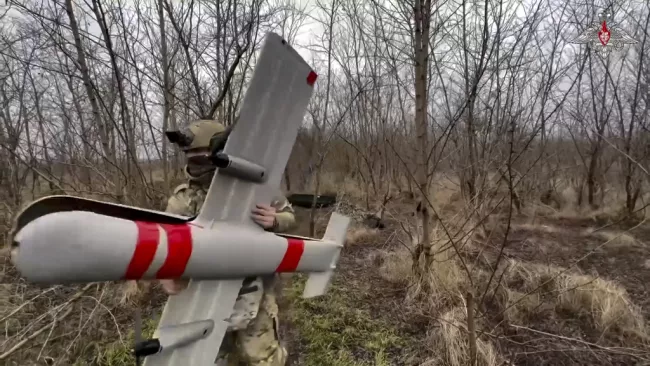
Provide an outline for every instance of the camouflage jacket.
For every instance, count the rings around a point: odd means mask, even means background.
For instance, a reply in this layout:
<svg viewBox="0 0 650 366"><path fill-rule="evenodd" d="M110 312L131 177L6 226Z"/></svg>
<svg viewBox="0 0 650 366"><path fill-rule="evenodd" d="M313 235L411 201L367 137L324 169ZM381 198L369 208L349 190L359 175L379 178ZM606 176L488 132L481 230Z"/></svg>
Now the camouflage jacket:
<svg viewBox="0 0 650 366"><path fill-rule="evenodd" d="M175 188L172 195L168 200L166 208L166 212L184 216L192 217L198 214L208 191L200 185L189 183L184 183ZM273 199L270 205L276 209L276 226L270 231L277 232L284 232L290 229L294 225L295 221L293 208L286 198L287 197L279 196Z"/></svg>
<svg viewBox="0 0 650 366"><path fill-rule="evenodd" d="M257 316L260 304L265 291L271 291L274 284L274 278L255 278L251 277L244 280L243 286L234 308L234 311L230 319L230 330L237 330L244 329L248 326L249 322ZM199 213L206 196L208 190L201 185L191 182L185 184L181 184L173 191L173 195L169 198L167 203L166 212L184 216L193 217ZM294 212L292 206L284 196L274 197L270 205L276 209L276 226L269 231L278 232L284 232L291 228L295 222Z"/></svg>

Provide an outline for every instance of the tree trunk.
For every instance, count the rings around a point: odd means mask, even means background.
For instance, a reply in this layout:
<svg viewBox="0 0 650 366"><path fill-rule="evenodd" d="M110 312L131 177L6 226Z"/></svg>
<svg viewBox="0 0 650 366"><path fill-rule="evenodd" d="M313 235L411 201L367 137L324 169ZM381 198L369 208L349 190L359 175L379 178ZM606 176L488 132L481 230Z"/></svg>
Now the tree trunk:
<svg viewBox="0 0 650 366"><path fill-rule="evenodd" d="M163 8L163 0L158 0L158 12L161 42L160 49L163 73L163 119L162 124L164 133L168 128L170 109L170 99L171 95L170 84L168 54L165 27L165 20ZM162 158L163 174L165 182L164 187L168 193L171 189L171 180L169 176L169 166L167 146L167 140L163 135L162 140Z"/></svg>
<svg viewBox="0 0 650 366"><path fill-rule="evenodd" d="M414 9L415 25L415 47L414 51L415 61L415 74L416 106L415 117L418 151L417 184L420 195L419 214L421 220L422 234L416 250L417 256L414 260L413 266L417 273L419 269L420 256L424 253L425 267L427 271L433 261L431 250L430 229L429 225L431 220L429 207L428 152L429 148L427 114L428 96L427 91L428 49L430 22L431 0L416 0Z"/></svg>
<svg viewBox="0 0 650 366"><path fill-rule="evenodd" d="M110 143L110 137L108 131L108 125L103 122L95 93L90 76L90 72L87 63L78 25L73 8L72 0L65 0L65 4L66 12L68 16L77 54L77 59L78 67L82 75L82 79L91 107L94 123L98 126L101 143L109 164L113 164L113 168L117 167L116 157L115 152ZM109 171L107 164L105 171ZM119 187L122 184L115 184Z"/></svg>

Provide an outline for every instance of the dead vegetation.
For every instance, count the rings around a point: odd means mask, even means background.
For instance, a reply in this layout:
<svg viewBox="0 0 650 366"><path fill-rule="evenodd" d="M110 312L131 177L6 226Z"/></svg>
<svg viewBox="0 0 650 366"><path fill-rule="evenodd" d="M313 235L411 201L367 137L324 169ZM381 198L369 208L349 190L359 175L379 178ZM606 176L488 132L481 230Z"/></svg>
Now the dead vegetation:
<svg viewBox="0 0 650 366"><path fill-rule="evenodd" d="M477 329L481 329L476 344L478 365L502 365L505 359L517 365L529 356L532 361L534 352L508 353L510 344L523 336L512 334L517 330L530 328L532 338L541 335L534 330L548 333L547 337L557 336L555 343L571 342L573 347L597 348L601 351L619 355L618 347L632 348L622 353L635 355L630 360L648 358L647 309L643 310L629 295L625 287L625 280L614 277L585 274L578 266L563 267L539 263L532 258L518 259L512 256L503 261L496 270L490 267L496 254L494 248L477 248L483 241L474 237L461 256L457 256L449 246L443 249L450 240L438 231L434 231L432 249L436 254L434 264L426 277L417 279L412 274L412 257L410 251L399 247L382 255L381 275L386 281L409 288L405 300L418 304L420 311L434 318L427 336L437 350L444 350L443 355L435 355L427 364L468 365L469 359L466 292L476 288L479 299L492 277L496 278L491 283L485 301L477 306ZM579 227L524 223L530 218L523 216L516 219L523 224L513 224L512 228L531 238L549 233L562 236L571 233L582 240L565 244L576 246L585 245L584 239L594 238L611 252L624 256L635 255L620 248L647 247L647 243L642 242L625 232L602 231L596 232ZM469 283L461 259L470 263L473 283ZM574 364L561 357L554 356L555 364ZM564 322L575 322L575 329L568 333ZM426 296L421 293L426 288Z"/></svg>

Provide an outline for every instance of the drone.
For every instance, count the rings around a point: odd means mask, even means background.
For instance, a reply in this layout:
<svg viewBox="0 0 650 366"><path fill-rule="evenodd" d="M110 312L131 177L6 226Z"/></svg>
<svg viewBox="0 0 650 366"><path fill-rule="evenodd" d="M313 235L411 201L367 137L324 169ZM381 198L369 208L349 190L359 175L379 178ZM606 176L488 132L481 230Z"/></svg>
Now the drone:
<svg viewBox="0 0 650 366"><path fill-rule="evenodd" d="M23 278L30 282L44 284L62 284L133 280L182 279L190 280L188 288L168 299L153 337L143 340L140 313L136 314L134 355L138 366L144 358L144 366L199 365L214 365L219 348L229 325L228 321L246 277L266 276L287 272L309 273L303 294L305 298L323 295L327 290L343 247L350 218L333 212L322 239L267 232L251 220L250 211L257 202L269 202L279 193L282 176L312 94L317 75L301 56L277 34L267 33L249 88L246 92L239 117L222 151L215 151L211 157L216 169L201 210L196 217L186 217L158 211L65 195L50 196L35 201L18 214L12 234L12 261Z"/></svg>

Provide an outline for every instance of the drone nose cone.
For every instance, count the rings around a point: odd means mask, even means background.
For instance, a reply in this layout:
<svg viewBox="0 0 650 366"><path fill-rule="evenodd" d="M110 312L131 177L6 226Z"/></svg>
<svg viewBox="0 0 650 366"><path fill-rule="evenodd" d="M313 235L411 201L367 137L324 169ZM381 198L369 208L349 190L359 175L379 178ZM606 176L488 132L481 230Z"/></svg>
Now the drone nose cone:
<svg viewBox="0 0 650 366"><path fill-rule="evenodd" d="M12 260L23 277L30 281L38 283L66 283L99 281L119 279L128 263L137 234L135 224L131 221L80 211L52 213L38 218L24 227L16 234L15 241L16 245L12 248Z"/></svg>

